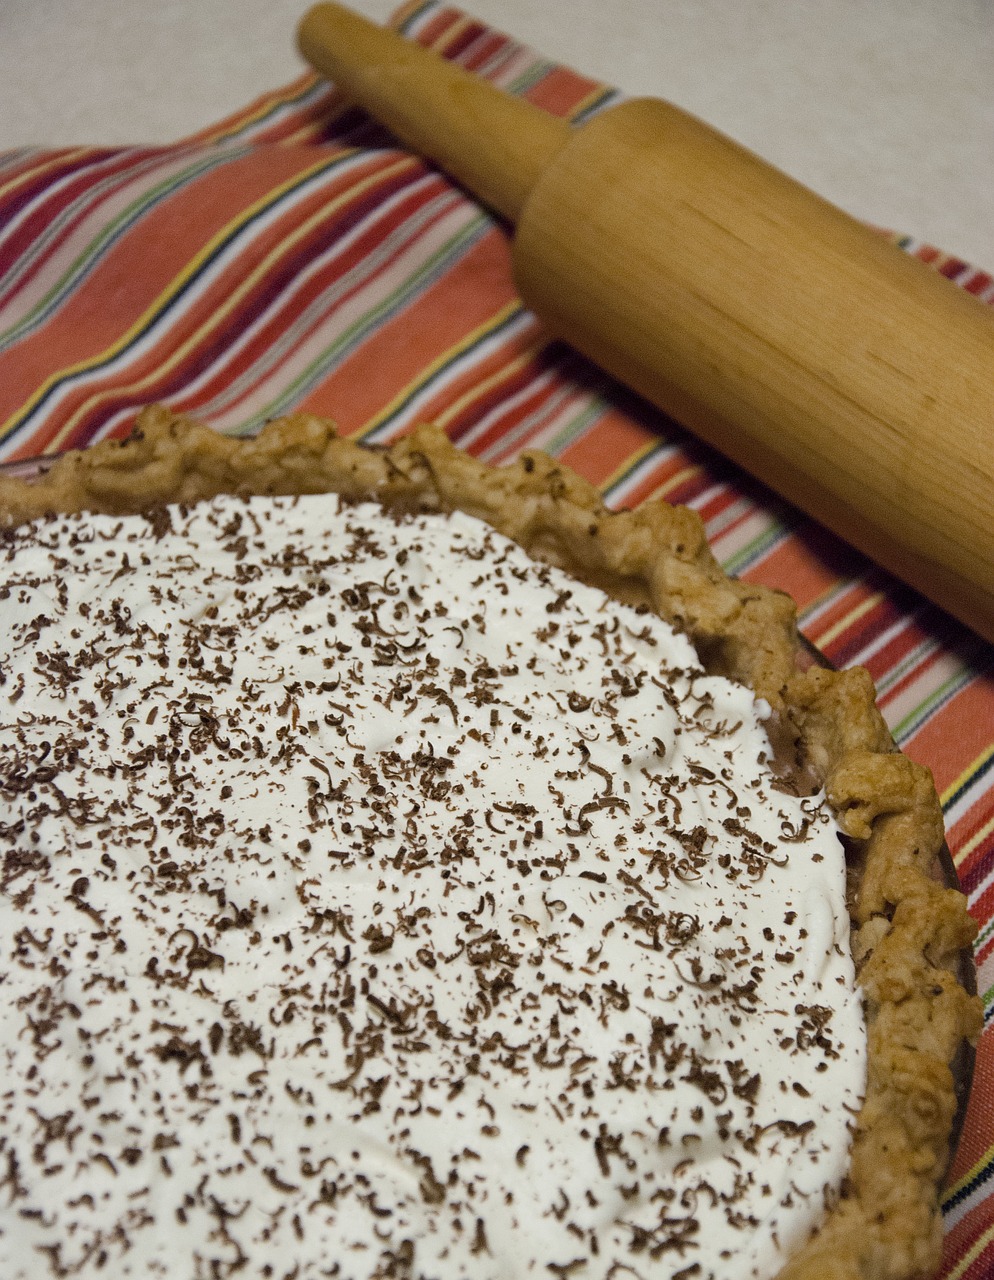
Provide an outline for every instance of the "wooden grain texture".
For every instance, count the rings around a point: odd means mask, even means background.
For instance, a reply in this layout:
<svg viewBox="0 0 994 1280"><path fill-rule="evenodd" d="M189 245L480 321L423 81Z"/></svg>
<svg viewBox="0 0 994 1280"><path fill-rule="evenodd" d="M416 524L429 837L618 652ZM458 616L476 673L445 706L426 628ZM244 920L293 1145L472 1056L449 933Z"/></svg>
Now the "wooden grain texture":
<svg viewBox="0 0 994 1280"><path fill-rule="evenodd" d="M987 308L870 230L690 116L657 100L633 100L609 111L579 130L537 183L518 225L514 259L520 293L557 333L753 473L985 635L994 640L994 320Z"/></svg>
<svg viewBox="0 0 994 1280"><path fill-rule="evenodd" d="M301 51L348 94L518 226L513 251L521 295L556 334L989 639L994 638L994 318L986 307L823 200L693 117L659 100L635 99L603 113L576 130L334 4L321 4L307 15L300 30Z"/></svg>

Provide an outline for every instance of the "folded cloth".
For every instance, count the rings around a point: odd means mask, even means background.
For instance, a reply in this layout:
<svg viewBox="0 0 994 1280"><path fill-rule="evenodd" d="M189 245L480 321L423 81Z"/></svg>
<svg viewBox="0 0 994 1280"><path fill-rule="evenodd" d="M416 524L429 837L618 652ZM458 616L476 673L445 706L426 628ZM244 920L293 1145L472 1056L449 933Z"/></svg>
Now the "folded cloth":
<svg viewBox="0 0 994 1280"><path fill-rule="evenodd" d="M230 433L251 433L270 417L298 408L333 417L343 430L370 441L392 438L423 420L435 420L463 447L495 464L527 447L542 447L596 483L612 505L630 505L653 494L695 507L726 570L790 591L798 603L803 631L838 665L864 664L877 682L882 709L902 749L933 770L945 810L950 847L981 930L977 953L981 992L994 989L994 650L549 337L514 294L506 228L315 77L306 76L173 147L18 152L0 157L0 454L11 463L128 432L141 405L160 400ZM615 91L552 63L456 11L431 1L407 5L394 19L404 33L554 113L579 121L618 98ZM994 1106L993 1031L981 1040L973 1098L947 1193L946 1280L994 1275ZM989 303L994 301L994 279L917 242L898 243Z"/></svg>

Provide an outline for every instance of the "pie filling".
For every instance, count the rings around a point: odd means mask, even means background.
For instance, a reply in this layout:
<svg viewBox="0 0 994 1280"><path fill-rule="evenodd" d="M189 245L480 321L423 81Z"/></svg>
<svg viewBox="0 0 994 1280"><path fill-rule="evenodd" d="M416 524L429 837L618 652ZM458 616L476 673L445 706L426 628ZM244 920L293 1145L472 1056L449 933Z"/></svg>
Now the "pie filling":
<svg viewBox="0 0 994 1280"><path fill-rule="evenodd" d="M784 794L766 764L765 708L746 688L704 673L689 643L651 612L613 603L468 516L398 515L327 497L216 499L135 517L59 516L7 532L0 592L0 762L3 941L0 1167L5 1169L0 1264L2 1275L434 1277L770 1277L816 1227L842 1187L865 1074L865 1028L853 971L838 829L821 799Z"/></svg>

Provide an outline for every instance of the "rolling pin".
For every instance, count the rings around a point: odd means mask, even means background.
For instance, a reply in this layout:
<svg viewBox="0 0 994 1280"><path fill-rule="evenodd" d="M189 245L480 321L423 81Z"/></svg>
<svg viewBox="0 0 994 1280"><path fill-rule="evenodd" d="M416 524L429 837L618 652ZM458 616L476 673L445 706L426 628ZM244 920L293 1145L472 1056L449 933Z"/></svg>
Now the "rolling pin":
<svg viewBox="0 0 994 1280"><path fill-rule="evenodd" d="M630 99L576 127L502 91L455 65L332 2L311 8L298 29L299 50L316 69L391 129L404 144L431 160L514 225L513 264L519 295L555 334L985 637L994 642L994 316L990 309L871 230L697 119L660 99Z"/></svg>

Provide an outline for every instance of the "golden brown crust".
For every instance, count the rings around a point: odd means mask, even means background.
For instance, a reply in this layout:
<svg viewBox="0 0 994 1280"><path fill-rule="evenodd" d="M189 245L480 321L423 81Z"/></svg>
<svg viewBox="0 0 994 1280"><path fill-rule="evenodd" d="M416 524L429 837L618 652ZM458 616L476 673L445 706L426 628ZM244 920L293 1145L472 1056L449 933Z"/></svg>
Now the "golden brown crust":
<svg viewBox="0 0 994 1280"><path fill-rule="evenodd" d="M869 1054L866 1100L857 1121L848 1186L816 1235L781 1272L781 1280L910 1280L932 1274L942 1245L937 1192L946 1166L955 1099L950 1065L963 1039L979 1033L980 1008L955 979L957 955L976 933L962 896L937 884L932 873L943 838L942 817L930 774L894 750L865 671L796 670L797 633L793 603L781 593L729 579L714 560L696 514L653 501L633 511L607 512L595 488L543 455L528 452L510 466L494 471L453 447L438 429L422 427L387 450L371 450L337 437L329 423L303 414L281 419L252 440L230 439L159 407L144 412L137 434L125 444L107 442L62 458L33 484L0 476L0 524L13 525L48 511L135 512L166 500L190 502L222 492L257 493L337 492L417 509L463 510L488 522L528 550L627 601L646 602L689 635L708 669L749 683L794 730L801 759L824 785L860 872L851 900L854 951L866 1000Z"/></svg>

